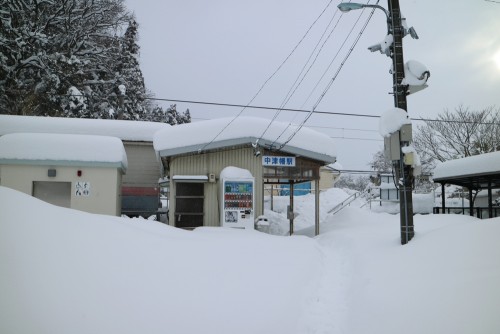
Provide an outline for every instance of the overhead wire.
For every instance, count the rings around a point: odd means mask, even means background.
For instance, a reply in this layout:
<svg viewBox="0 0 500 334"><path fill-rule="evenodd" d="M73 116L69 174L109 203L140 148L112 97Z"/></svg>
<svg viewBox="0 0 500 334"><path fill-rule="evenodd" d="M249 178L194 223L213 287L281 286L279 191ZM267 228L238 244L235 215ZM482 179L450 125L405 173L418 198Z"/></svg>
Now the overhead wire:
<svg viewBox="0 0 500 334"><path fill-rule="evenodd" d="M337 71L327 86L324 90L311 110L301 123L285 142L280 145L279 149L283 148L287 144L293 139L293 138L300 130L309 119L328 91L337 77L343 67L343 66L352 53L355 47L359 41L366 28L374 13L375 9L374 7L370 13L366 21L357 37L353 43L347 54L341 63ZM377 0L377 5L379 1Z"/></svg>
<svg viewBox="0 0 500 334"><path fill-rule="evenodd" d="M330 68L338 56L340 52L340 51L348 40L354 30L355 29L351 29L351 30L346 37L343 42L341 46L341 47L327 67L316 84L313 88L303 104L302 104L301 108L303 108L307 102L308 102L312 95L316 90L319 85L322 81L325 76L328 72ZM363 14L363 12L361 12L357 19L356 19L354 27L358 22L361 18ZM373 10L371 14L370 16L374 15L373 14ZM378 4L378 0L376 4Z"/></svg>
<svg viewBox="0 0 500 334"><path fill-rule="evenodd" d="M350 31L337 51L334 57L323 74L311 93L309 95L305 102L302 104L301 109L306 104L310 97L313 93L337 57L342 50L346 42L354 30L361 17L363 13L361 13L358 17ZM291 121L286 128L281 132L271 145L272 148L274 145L291 126ZM343 16L342 14L339 19L327 38L323 44L321 48L322 49L328 40L340 21ZM308 68L308 72L311 69L312 65ZM318 54L315 59L314 62L317 60ZM300 83L302 83L302 80L306 77L303 77ZM296 118L294 117L292 121Z"/></svg>
<svg viewBox="0 0 500 334"><path fill-rule="evenodd" d="M256 142L257 144L267 132L273 123L280 114L283 109L290 100L300 86L312 67L315 63L324 46L332 34L338 24L338 22L327 37L319 50L316 55L313 61L305 73L304 72L311 59L315 53L334 19L339 11L337 9L322 34L301 70L297 76L294 82L287 93L280 106L276 111L273 117L261 135ZM303 72L305 74L302 76Z"/></svg>
<svg viewBox="0 0 500 334"><path fill-rule="evenodd" d="M166 98L154 98L148 97L147 99L159 101L163 101L183 103L194 104L199 104L216 106L229 107L244 107L244 106L248 109L274 110L278 109L276 107L266 106L245 105L237 104L233 104L218 102L197 101L191 100L172 99ZM496 123L490 122L480 122L456 120L449 120L433 119L425 118L419 117L421 118L408 118L413 121L435 122L448 123L469 124L473 124L475 123L483 125L496 125ZM316 110L315 111L316 114L322 114L342 116L353 117L379 118L382 116L377 115L354 113L331 112ZM284 108L281 110L285 111L298 112L309 113L311 110L302 109ZM84 95L72 95L75 96L86 96Z"/></svg>
<svg viewBox="0 0 500 334"><path fill-rule="evenodd" d="M268 77L255 94L247 104L247 105L242 108L238 114L231 119L215 136L210 142L205 144L205 145L197 151L201 152L208 146L214 142L238 117L243 113L247 106L251 104L264 88L267 84L281 69L284 65L289 59L310 32L312 28L317 22L325 12L331 4L333 0L330 0L317 18L313 22L299 41L288 55L273 73Z"/></svg>

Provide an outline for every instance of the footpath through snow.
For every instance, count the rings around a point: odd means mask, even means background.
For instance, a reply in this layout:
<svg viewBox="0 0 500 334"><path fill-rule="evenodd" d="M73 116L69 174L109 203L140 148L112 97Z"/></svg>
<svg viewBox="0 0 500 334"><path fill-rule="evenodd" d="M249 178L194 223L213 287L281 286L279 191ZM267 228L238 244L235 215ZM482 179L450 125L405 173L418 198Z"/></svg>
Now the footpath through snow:
<svg viewBox="0 0 500 334"><path fill-rule="evenodd" d="M496 241L500 228L500 219L480 220L471 217L458 215L415 215L416 237L407 245L401 247L399 237L399 215L374 214L366 210L348 208L331 218L324 228L324 234L316 238L327 256L322 278L314 300L308 309L308 320L303 333L377 333L381 334L402 333L439 333L443 334L470 333L500 333L500 320L496 313L500 306L500 290L498 283L500 276L500 244Z"/></svg>

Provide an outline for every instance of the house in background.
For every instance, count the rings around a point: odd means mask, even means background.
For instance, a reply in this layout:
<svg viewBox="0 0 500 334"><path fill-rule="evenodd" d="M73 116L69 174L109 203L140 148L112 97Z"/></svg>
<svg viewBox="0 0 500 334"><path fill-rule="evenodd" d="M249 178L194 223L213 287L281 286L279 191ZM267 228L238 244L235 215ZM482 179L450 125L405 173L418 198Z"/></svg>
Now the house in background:
<svg viewBox="0 0 500 334"><path fill-rule="evenodd" d="M482 190L478 192L476 196L474 201L474 205L477 207L487 207L488 205L488 190L486 189L487 190ZM492 191L492 205L495 206L500 206L499 199L500 201L500 190L498 189L497 189Z"/></svg>
<svg viewBox="0 0 500 334"><path fill-rule="evenodd" d="M335 184L339 179L341 175L341 170L344 168L337 162L335 162L335 163L324 166L320 168L320 181L319 188L320 186L320 191L326 190L334 187Z"/></svg>
<svg viewBox="0 0 500 334"><path fill-rule="evenodd" d="M121 212L121 192L122 176L127 170L127 159L122 142L117 138L113 137L63 134L16 133L0 136L0 185L8 187L28 194L52 204L93 213L119 216Z"/></svg>
<svg viewBox="0 0 500 334"><path fill-rule="evenodd" d="M163 175L160 161L153 147L153 136L157 131L170 128L170 124L138 121L69 118L0 115L0 136L13 133L38 133L96 135L117 137L121 140L125 148L128 164L127 174L123 175L121 190L121 202L122 214L147 217L157 212L160 203L158 181ZM91 148L98 152L101 147L95 146Z"/></svg>
<svg viewBox="0 0 500 334"><path fill-rule="evenodd" d="M396 186L393 174L391 173L385 173L380 175L380 194L381 206L383 202L384 201L399 201L399 192Z"/></svg>

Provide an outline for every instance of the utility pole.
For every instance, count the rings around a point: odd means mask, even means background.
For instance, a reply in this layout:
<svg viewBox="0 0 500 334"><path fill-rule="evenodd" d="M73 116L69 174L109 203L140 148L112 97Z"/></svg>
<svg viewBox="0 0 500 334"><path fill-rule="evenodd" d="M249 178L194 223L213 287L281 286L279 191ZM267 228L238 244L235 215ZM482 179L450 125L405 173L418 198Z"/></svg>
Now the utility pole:
<svg viewBox="0 0 500 334"><path fill-rule="evenodd" d="M407 86L401 83L405 76L404 69L403 44L402 41L404 34L404 30L401 20L401 13L399 4L399 0L388 0L388 6L393 37L392 54L393 70L392 68L393 80L393 90L395 107L408 111L407 106ZM406 244L413 238L414 232L412 198L413 175L412 166L404 164L404 155L401 149L411 143L407 141L402 141L400 136L400 161L393 161L393 166L396 173L397 182L399 187L400 205L400 218L401 244Z"/></svg>
<svg viewBox="0 0 500 334"><path fill-rule="evenodd" d="M364 8L376 8L382 10L387 16L388 34L392 35L392 39L389 51L380 43L367 48L372 52L379 51L391 57L392 61L393 88L394 102L395 107L403 110L407 113L407 102L406 97L411 91L415 92L423 89L427 87L426 82L431 73L421 64L417 64L418 74L408 71L408 75L412 80L416 80L413 85L402 82L405 78L405 68L402 39L408 32L413 38L418 39L418 36L412 26L406 31L406 25L403 27L400 8L399 4L399 0L388 0L388 11L377 4L364 4L352 2L340 3L337 7L343 12L347 12ZM406 147L411 150L410 145L412 141L411 125L408 127L402 126L399 131L392 133L388 144L385 145L385 149L393 162L393 168L395 172L399 190L400 202L400 218L401 244L406 244L413 238L414 234L412 196L412 190L414 177L413 172L413 152L408 152L406 156L403 149ZM383 43L389 43L390 39L388 35ZM418 63L414 60L412 64Z"/></svg>

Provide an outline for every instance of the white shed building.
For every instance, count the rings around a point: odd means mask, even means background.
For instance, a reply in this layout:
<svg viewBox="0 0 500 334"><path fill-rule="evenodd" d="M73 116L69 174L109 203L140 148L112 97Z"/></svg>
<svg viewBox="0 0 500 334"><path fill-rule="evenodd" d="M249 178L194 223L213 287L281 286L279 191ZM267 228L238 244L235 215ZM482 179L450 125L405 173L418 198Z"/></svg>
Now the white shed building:
<svg viewBox="0 0 500 334"><path fill-rule="evenodd" d="M121 215L121 187L122 175L126 172L127 166L126 154L122 142L116 137L77 135L26 133L17 133L0 136L0 185L14 189L36 197L52 204L98 214Z"/></svg>
<svg viewBox="0 0 500 334"><path fill-rule="evenodd" d="M170 124L153 122L101 119L92 119L24 116L0 115L0 136L13 133L38 133L95 135L116 137L122 140L127 155L128 163L127 174L123 175L122 186L122 213L133 216L139 215L148 216L157 211L159 203L159 191L158 180L162 177L161 164L153 148L153 136L157 131L170 128ZM100 147L94 147L97 152Z"/></svg>

